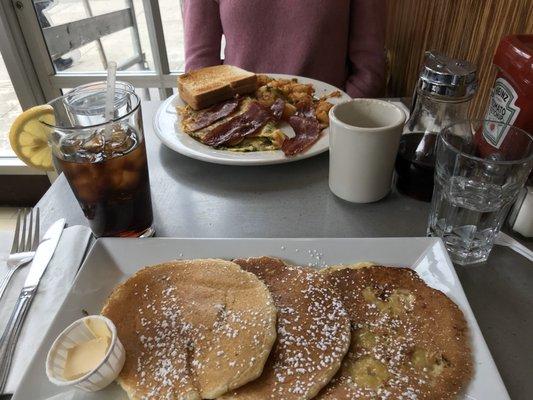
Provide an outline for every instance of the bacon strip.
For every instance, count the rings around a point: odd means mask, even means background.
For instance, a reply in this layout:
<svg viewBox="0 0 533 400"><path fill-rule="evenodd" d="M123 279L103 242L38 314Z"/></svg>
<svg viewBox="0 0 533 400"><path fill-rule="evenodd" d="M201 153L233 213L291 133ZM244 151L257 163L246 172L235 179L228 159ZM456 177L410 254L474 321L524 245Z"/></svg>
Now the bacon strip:
<svg viewBox="0 0 533 400"><path fill-rule="evenodd" d="M221 119L227 116L236 110L239 104L239 99L235 98L211 107L205 110L199 112L195 121L191 123L189 127L191 132L194 132L204 128Z"/></svg>
<svg viewBox="0 0 533 400"><path fill-rule="evenodd" d="M282 150L286 156L292 156L300 153L306 150L320 138L320 127L316 118L305 117L298 115L294 115L289 118L288 122L295 131L295 137L285 139L282 145Z"/></svg>
<svg viewBox="0 0 533 400"><path fill-rule="evenodd" d="M245 112L214 128L203 138L203 143L210 146L218 147L229 142L234 143L241 139L253 134L263 127L272 117L270 110L262 106L256 102L252 102L249 108Z"/></svg>
<svg viewBox="0 0 533 400"><path fill-rule="evenodd" d="M295 132L295 137L285 139L281 149L286 156L292 156L304 152L320 138L320 133L321 131L319 123L315 116L313 105L302 104L298 104L298 110L296 114L288 118L288 122Z"/></svg>

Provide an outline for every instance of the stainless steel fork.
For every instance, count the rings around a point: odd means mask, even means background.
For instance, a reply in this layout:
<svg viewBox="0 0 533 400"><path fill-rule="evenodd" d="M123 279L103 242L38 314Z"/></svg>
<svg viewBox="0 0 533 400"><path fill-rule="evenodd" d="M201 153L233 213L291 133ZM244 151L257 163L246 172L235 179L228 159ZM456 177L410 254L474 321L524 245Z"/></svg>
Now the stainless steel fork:
<svg viewBox="0 0 533 400"><path fill-rule="evenodd" d="M33 258L37 247L39 243L39 231L40 219L39 208L31 209L20 209L18 212L17 220L13 242L10 255L9 255L6 263L8 268L8 273L0 280L0 299L1 299L15 271L19 268L29 263Z"/></svg>

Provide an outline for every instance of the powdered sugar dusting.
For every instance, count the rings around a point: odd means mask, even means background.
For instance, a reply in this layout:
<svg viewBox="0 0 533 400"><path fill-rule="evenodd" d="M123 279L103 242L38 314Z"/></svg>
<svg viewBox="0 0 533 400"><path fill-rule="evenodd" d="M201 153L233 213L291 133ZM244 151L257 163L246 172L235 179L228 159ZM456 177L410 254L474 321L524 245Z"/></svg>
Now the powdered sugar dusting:
<svg viewBox="0 0 533 400"><path fill-rule="evenodd" d="M201 394L220 387L230 386L248 371L264 364L270 349L267 344L275 323L275 315L271 298L257 280L256 288L248 282L243 285L244 289L228 292L230 285L225 289L223 284L212 286L210 282L219 282L225 273L223 267L211 277L187 281L188 273L165 265L161 268L154 269L142 279L138 277L131 297L127 299L129 309L133 311L129 317L134 319L135 332L125 332L118 315L109 315L116 325L126 350L127 359L123 373L134 386L136 397L143 399L165 399L182 398L188 393ZM261 288L265 297L261 303L257 288ZM245 272L241 272L240 279L249 279ZM242 306L244 298L251 301Z"/></svg>
<svg viewBox="0 0 533 400"><path fill-rule="evenodd" d="M408 274L405 269L391 269L388 273L397 273L396 279L401 281L402 285L396 287L395 280L388 276L388 281L374 278L370 270L357 270L344 269L328 273L329 279L342 295L352 321L352 341L350 349L345 358L340 372L317 398L321 400L352 399L370 399L391 400L396 399L413 400L431 398L453 398L455 392L448 383L443 392L436 392L436 382L441 373L441 368L450 368L450 361L443 355L449 346L439 347L434 343L437 332L433 333L435 329L447 329L439 315L440 309L424 311L427 306L421 299L419 289L425 290L425 286L410 270ZM464 337L456 336L452 340L464 339Z"/></svg>
<svg viewBox="0 0 533 400"><path fill-rule="evenodd" d="M265 370L257 382L253 382L225 398L307 399L315 395L334 374L348 348L350 335L347 314L340 300L327 283L318 273L308 269L284 265L280 260L266 258L235 260L245 269L255 273L265 282L271 292L278 310L278 321L277 325L278 339Z"/></svg>

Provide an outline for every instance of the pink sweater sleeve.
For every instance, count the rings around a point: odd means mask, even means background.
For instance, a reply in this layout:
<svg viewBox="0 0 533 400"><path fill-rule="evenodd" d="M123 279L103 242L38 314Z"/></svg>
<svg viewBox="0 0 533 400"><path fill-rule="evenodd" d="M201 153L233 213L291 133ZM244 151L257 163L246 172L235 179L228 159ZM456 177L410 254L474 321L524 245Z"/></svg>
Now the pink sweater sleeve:
<svg viewBox="0 0 533 400"><path fill-rule="evenodd" d="M221 63L220 55L221 47L222 27L220 17L218 1L212 0L185 0L183 6L183 17L184 23L186 71L208 66L217 65Z"/></svg>
<svg viewBox="0 0 533 400"><path fill-rule="evenodd" d="M346 92L353 97L376 97L382 95L385 81L385 51L384 47L385 33L385 15L386 7L385 0L351 0L351 6L349 46L348 52L350 71L346 84Z"/></svg>

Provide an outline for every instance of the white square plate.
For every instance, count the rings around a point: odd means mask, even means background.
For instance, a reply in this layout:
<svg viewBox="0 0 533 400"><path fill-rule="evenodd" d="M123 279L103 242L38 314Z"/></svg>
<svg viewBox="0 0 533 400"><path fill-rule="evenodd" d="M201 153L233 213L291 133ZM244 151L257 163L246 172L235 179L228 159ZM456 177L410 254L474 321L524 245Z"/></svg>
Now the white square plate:
<svg viewBox="0 0 533 400"><path fill-rule="evenodd" d="M83 265L64 303L60 309L27 371L13 400L72 399L107 399L128 399L116 383L98 393L88 394L72 389L63 389L50 384L45 374L45 360L48 349L55 338L65 327L78 318L83 317L83 310L96 315L113 287L143 266L178 258L233 258L266 255L279 257L296 264L320 266L369 260L386 265L408 266L414 269L428 285L443 292L459 305L465 315L470 328L475 370L475 375L462 398L472 400L510 399L478 326L452 264L440 239L426 238L337 239L333 238L299 239L124 239L104 238L96 242Z"/></svg>

